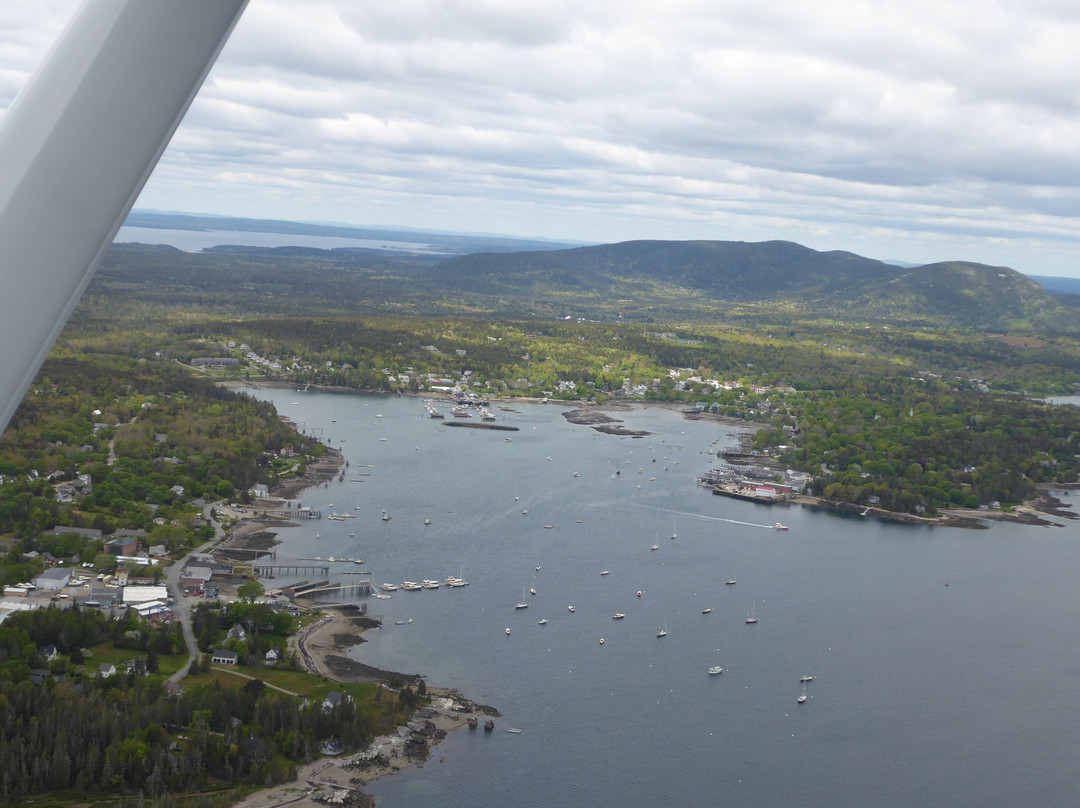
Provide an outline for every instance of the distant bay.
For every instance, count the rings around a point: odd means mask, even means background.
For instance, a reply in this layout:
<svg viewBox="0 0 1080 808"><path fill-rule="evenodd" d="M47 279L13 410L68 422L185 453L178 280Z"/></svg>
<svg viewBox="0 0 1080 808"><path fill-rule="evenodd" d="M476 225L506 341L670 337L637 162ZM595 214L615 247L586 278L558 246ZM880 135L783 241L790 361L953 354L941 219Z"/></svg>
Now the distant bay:
<svg viewBox="0 0 1080 808"><path fill-rule="evenodd" d="M299 234L232 230L194 230L141 227L124 225L120 229L113 243L165 244L187 252L199 252L213 247L227 245L233 246L276 247L294 246L324 249L347 248L390 250L417 253L432 252L430 245L416 242L379 240Z"/></svg>
<svg viewBox="0 0 1080 808"><path fill-rule="evenodd" d="M279 535L278 559L361 557L377 583L462 575L471 585L365 600L385 622L351 653L368 664L422 675L503 711L495 732L458 730L423 765L368 786L383 808L430 802L444 807L710 805L722 800L740 806L1068 805L1074 797L1075 683L1080 664L1074 628L1080 616L1080 523L1068 520L1051 529L994 522L985 532L912 527L794 507L756 505L718 497L695 485L696 476L719 462L714 453L736 439L723 424L686 421L676 410L645 407L617 414L627 428L652 433L639 439L607 435L563 419L564 405L509 402L491 409L518 433L446 428L425 416L421 399L259 389L253 395L274 401L280 412L341 450L350 463L343 481L305 492L302 504L356 518L303 524ZM805 705L796 702L804 675L813 675ZM335 579L358 567L340 564Z"/></svg>

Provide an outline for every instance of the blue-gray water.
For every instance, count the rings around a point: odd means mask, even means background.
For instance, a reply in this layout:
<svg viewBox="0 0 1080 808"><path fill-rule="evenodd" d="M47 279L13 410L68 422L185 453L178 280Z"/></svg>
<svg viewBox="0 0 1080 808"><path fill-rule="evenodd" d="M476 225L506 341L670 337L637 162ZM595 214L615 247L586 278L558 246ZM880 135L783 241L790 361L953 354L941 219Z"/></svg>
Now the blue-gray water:
<svg viewBox="0 0 1080 808"><path fill-rule="evenodd" d="M187 252L196 252L222 245L267 247L303 246L324 249L347 248L384 249L400 250L407 252L430 252L429 245L413 242L363 239L343 237L290 234L256 231L210 230L187 230L143 227L124 225L120 229L113 243L166 244Z"/></svg>
<svg viewBox="0 0 1080 808"><path fill-rule="evenodd" d="M561 404L512 405L520 414L495 410L501 422L520 427L516 433L446 428L424 417L421 400L259 390L284 414L322 432L352 463L345 480L304 494L303 504L357 515L343 522L325 520L283 532L277 557L362 556L377 583L463 575L472 585L369 599L369 609L386 620L353 655L372 665L423 674L432 685L451 686L503 712L495 733L456 730L425 765L370 785L382 808L430 802L442 806L618 806L731 804L741 806L994 806L1071 804L1076 794L1077 724L1079 524L1050 529L996 524L988 531L913 528L783 506L769 508L712 496L693 479L717 461L702 454L732 441L724 425L686 421L676 412L651 407L620 416L629 427L654 432L644 440L608 436L564 421ZM797 704L800 675L813 673L806 704ZM524 587L536 587L529 609L514 610ZM789 533L770 529L777 519L790 526ZM744 623L752 607L760 622Z"/></svg>

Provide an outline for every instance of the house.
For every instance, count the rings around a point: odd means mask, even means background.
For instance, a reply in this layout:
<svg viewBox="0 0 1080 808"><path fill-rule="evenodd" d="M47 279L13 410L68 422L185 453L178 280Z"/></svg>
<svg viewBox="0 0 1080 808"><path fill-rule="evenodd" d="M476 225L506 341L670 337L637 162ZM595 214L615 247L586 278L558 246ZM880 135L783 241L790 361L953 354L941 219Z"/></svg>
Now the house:
<svg viewBox="0 0 1080 808"><path fill-rule="evenodd" d="M222 649L217 649L213 651L211 659L212 663L217 664L234 666L238 664L238 654L234 651Z"/></svg>
<svg viewBox="0 0 1080 808"><path fill-rule="evenodd" d="M242 642L246 641L246 630L241 624L237 623L228 630L227 634L227 638L231 640L238 640Z"/></svg>
<svg viewBox="0 0 1080 808"><path fill-rule="evenodd" d="M264 660L265 664L269 665L273 665L278 663L280 659L280 656L277 649L272 648L266 652Z"/></svg>
<svg viewBox="0 0 1080 808"><path fill-rule="evenodd" d="M269 496L269 490L267 484L258 483L249 488L249 494L256 498L265 498Z"/></svg>
<svg viewBox="0 0 1080 808"><path fill-rule="evenodd" d="M54 661L59 656L59 652L54 644L49 644L40 649L41 656L48 662Z"/></svg>
<svg viewBox="0 0 1080 808"><path fill-rule="evenodd" d="M99 664L98 675L101 678L109 678L113 676L117 673L116 667L111 663L103 663Z"/></svg>
<svg viewBox="0 0 1080 808"><path fill-rule="evenodd" d="M324 712L329 712L343 703L352 699L349 696L339 691L330 691L327 695L322 704L322 708Z"/></svg>
<svg viewBox="0 0 1080 808"><path fill-rule="evenodd" d="M336 756L341 755L344 751L344 747L340 739L332 738L323 742L320 747L320 752L326 756Z"/></svg>

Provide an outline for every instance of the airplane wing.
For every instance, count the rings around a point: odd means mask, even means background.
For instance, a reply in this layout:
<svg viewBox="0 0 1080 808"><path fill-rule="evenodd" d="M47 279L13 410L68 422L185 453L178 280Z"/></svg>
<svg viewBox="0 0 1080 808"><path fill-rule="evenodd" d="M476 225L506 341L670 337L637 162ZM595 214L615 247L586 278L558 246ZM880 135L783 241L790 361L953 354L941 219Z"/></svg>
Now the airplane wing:
<svg viewBox="0 0 1080 808"><path fill-rule="evenodd" d="M0 432L6 426L79 299L249 0L87 0L0 122L0 418Z"/></svg>

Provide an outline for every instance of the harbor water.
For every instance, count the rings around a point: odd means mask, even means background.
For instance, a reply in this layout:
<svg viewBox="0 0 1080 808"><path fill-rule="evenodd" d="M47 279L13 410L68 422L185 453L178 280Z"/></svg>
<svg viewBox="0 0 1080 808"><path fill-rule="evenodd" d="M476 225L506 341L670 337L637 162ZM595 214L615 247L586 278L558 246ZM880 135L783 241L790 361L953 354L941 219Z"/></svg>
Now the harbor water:
<svg viewBox="0 0 1080 808"><path fill-rule="evenodd" d="M616 414L626 428L651 432L644 438L618 437L565 421L563 404L512 403L490 409L515 432L446 427L426 416L422 400L259 388L253 395L274 401L279 411L341 450L350 464L343 479L303 493L303 505L356 518L313 521L281 532L277 564L304 558L361 558L376 584L462 576L471 585L362 599L384 623L349 653L369 665L423 675L430 685L451 687L502 712L494 732L455 730L424 765L369 785L382 808L432 802L447 807L696 805L783 806L987 806L1068 804L1074 796L1076 706L1072 696L1080 666L1074 631L1080 612L1080 524L1049 528L994 524L987 530L931 529L780 505L765 506L712 495L694 480L719 462L714 453L735 441L727 424L687 420L676 410L648 406ZM334 564L332 580L360 568Z"/></svg>

